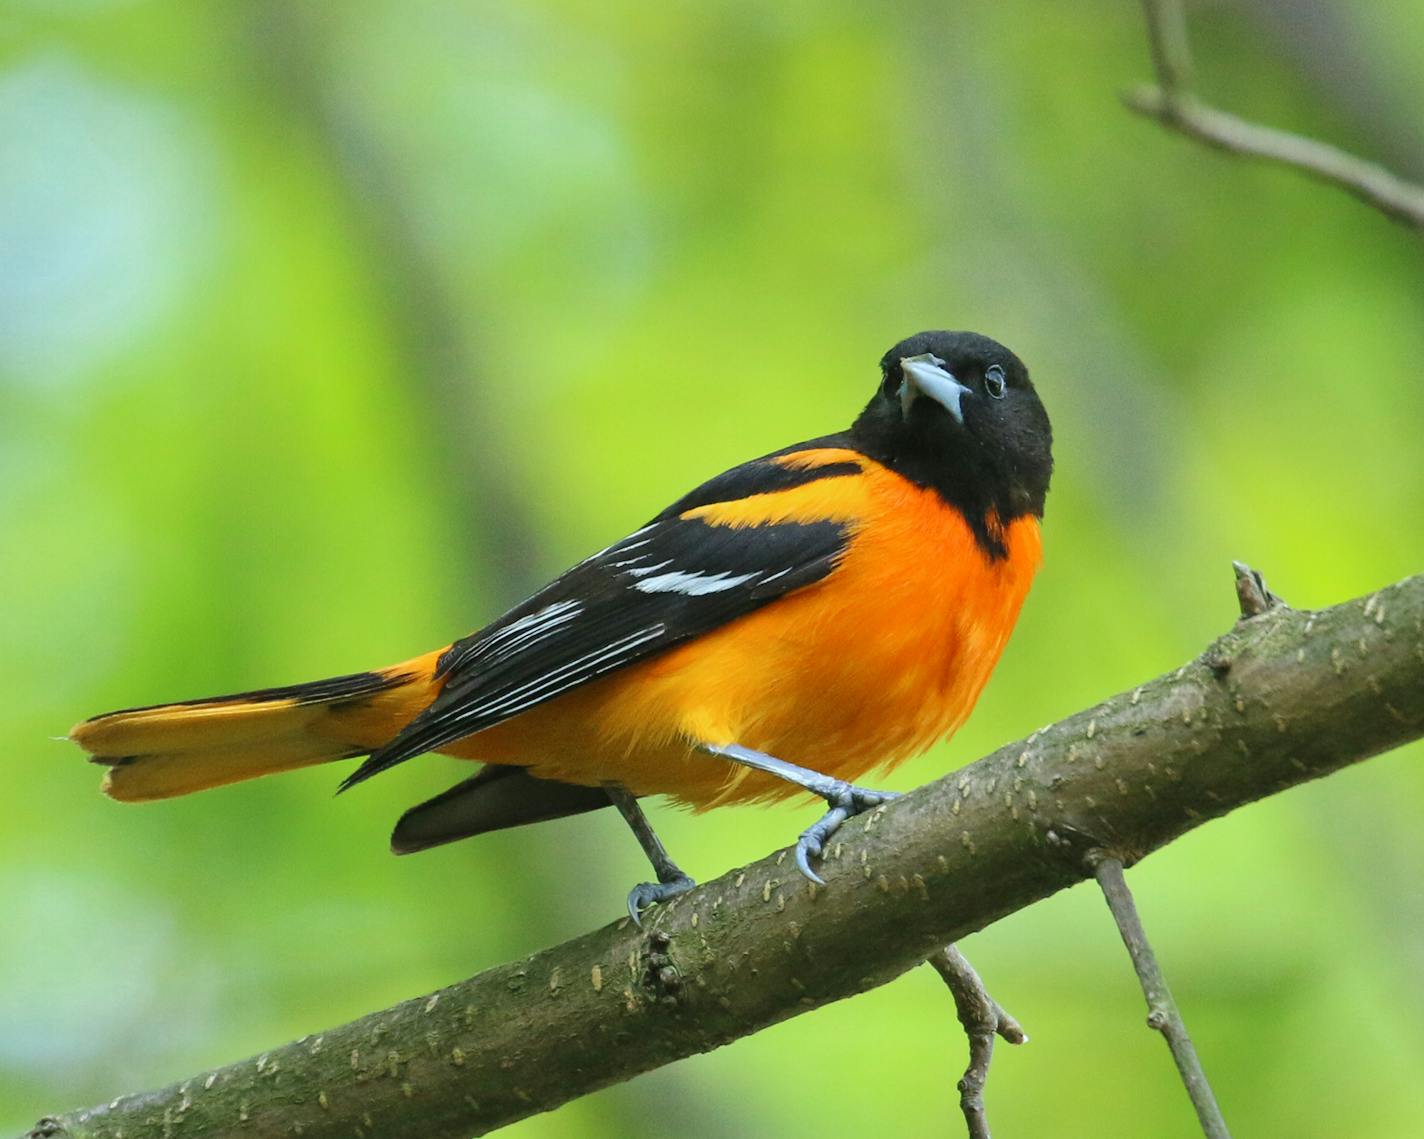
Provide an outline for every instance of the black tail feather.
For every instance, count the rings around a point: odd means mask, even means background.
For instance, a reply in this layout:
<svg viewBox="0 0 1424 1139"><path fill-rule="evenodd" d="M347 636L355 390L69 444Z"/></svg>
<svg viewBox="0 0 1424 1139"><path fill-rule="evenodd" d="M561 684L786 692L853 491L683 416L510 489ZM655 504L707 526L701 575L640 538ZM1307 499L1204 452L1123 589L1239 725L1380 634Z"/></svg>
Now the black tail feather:
<svg viewBox="0 0 1424 1139"><path fill-rule="evenodd" d="M573 815L609 806L611 801L603 789L538 779L519 766L490 765L471 778L408 810L398 821L391 838L391 849L398 854L410 853L488 832Z"/></svg>

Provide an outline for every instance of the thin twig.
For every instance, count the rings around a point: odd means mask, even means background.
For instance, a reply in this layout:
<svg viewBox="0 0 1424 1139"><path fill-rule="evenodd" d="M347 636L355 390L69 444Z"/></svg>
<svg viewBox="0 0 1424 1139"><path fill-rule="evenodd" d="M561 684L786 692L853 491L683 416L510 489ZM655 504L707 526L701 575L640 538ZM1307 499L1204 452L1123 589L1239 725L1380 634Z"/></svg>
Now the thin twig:
<svg viewBox="0 0 1424 1139"><path fill-rule="evenodd" d="M1415 228L1424 228L1424 188L1400 177L1384 167L1317 140L1257 124L1215 108L1201 101L1190 89L1192 66L1181 0L1142 0L1157 81L1156 85L1140 87L1123 94L1126 106L1215 149L1285 165L1349 192L1395 220Z"/></svg>
<svg viewBox="0 0 1424 1139"><path fill-rule="evenodd" d="M970 1054L968 1067L957 1085L970 1139L991 1139L982 1098L993 1053L995 1034L1014 1044L1023 1044L1029 1039L1017 1021L992 998L976 971L955 945L949 944L929 958L928 962L940 975L952 994L958 1018L968 1038Z"/></svg>
<svg viewBox="0 0 1424 1139"><path fill-rule="evenodd" d="M1179 1011L1153 952L1125 879L1121 860L1100 854L1091 860L1092 868L1109 906L1134 965L1149 1008L1147 1024L1162 1034L1168 1044L1205 1135L1210 1139L1230 1139L1230 1134Z"/></svg>
<svg viewBox="0 0 1424 1139"><path fill-rule="evenodd" d="M1190 92L1194 76L1194 67L1191 55L1184 9L1177 0L1142 0L1149 31L1149 45L1158 82L1164 101L1171 104Z"/></svg>

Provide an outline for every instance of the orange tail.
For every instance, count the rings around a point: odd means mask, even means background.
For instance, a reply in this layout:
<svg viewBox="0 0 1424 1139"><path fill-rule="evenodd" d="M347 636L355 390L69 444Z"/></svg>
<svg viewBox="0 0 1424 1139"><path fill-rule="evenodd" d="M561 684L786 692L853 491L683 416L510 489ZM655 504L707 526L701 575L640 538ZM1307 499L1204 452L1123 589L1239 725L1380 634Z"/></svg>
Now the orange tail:
<svg viewBox="0 0 1424 1139"><path fill-rule="evenodd" d="M69 735L98 763L108 766L102 790L117 801L140 801L165 798L328 761L364 755L387 741L431 699L436 652L389 668L293 686L110 713L79 723Z"/></svg>

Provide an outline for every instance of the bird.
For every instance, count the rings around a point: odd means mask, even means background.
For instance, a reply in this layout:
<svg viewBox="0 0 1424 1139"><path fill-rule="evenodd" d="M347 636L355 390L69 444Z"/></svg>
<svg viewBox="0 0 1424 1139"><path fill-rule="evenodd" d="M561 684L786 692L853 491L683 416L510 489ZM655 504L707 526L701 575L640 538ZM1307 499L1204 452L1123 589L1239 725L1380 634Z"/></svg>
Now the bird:
<svg viewBox="0 0 1424 1139"><path fill-rule="evenodd" d="M436 752L479 763L476 773L401 815L390 839L394 853L409 853L492 831L614 806L632 830L655 872L626 896L632 918L696 885L667 853L639 802L660 795L698 811L729 804L771 802L807 791L827 808L796 840L795 861L808 880L824 884L815 866L843 821L896 797L858 784L949 737L968 717L1004 648L1042 560L1041 521L1053 468L1051 424L1023 362L1003 344L971 331L927 331L900 340L880 360L876 391L848 429L782 448L717 474L620 539L586 558L484 627L437 650L389 667L306 683L105 713L76 725L69 737L106 769L101 789L120 802L162 799L323 762L364 759L339 785L342 792L423 753Z"/></svg>

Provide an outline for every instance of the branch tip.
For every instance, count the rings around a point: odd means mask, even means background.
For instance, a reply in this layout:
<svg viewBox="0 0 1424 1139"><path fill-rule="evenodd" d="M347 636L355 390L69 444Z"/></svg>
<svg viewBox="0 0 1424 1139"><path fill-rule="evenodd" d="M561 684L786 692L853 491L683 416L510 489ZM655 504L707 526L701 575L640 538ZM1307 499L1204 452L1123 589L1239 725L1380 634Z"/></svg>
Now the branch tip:
<svg viewBox="0 0 1424 1139"><path fill-rule="evenodd" d="M1274 608L1285 607L1284 601L1270 590L1262 574L1240 561L1232 561L1235 577L1235 586L1240 609L1241 618L1246 619L1264 614Z"/></svg>

